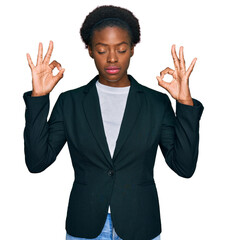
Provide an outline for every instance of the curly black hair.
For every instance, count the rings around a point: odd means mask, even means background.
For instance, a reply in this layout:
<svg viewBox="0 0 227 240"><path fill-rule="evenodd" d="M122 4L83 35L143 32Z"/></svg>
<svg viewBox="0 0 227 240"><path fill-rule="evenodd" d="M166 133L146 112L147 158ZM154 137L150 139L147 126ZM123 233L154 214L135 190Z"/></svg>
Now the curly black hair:
<svg viewBox="0 0 227 240"><path fill-rule="evenodd" d="M131 41L131 45L135 46L139 41L140 43L140 27L138 19L134 16L132 12L124 8L119 7L111 5L104 5L96 8L91 12L87 15L84 21L80 30L80 34L82 39L85 44L85 47L91 46L91 42L94 30L99 30L104 28L108 26L117 26L122 28L128 31Z"/></svg>

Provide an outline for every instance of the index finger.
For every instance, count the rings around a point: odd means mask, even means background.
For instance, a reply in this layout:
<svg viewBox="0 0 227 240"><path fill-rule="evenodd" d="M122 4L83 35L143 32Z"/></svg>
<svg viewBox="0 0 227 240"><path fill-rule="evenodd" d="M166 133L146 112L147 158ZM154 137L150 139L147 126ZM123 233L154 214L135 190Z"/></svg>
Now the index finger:
<svg viewBox="0 0 227 240"><path fill-rule="evenodd" d="M48 50L44 58L44 63L47 63L48 64L50 60L53 49L53 41L50 41L49 45Z"/></svg>
<svg viewBox="0 0 227 240"><path fill-rule="evenodd" d="M178 70L180 69L179 62L179 60L176 53L175 45L172 45L171 52L173 58L175 69Z"/></svg>

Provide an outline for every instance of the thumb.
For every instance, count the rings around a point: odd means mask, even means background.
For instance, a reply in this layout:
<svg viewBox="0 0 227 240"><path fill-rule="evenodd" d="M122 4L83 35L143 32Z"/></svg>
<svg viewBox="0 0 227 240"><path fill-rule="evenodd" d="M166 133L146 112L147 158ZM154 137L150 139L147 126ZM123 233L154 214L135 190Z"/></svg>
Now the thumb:
<svg viewBox="0 0 227 240"><path fill-rule="evenodd" d="M53 80L57 82L56 83L62 78L63 78L63 74L65 70L63 67L58 73L57 75L53 77Z"/></svg>
<svg viewBox="0 0 227 240"><path fill-rule="evenodd" d="M164 81L161 77L157 76L156 78L158 81L158 85L162 87L167 90L168 90L168 87L169 83Z"/></svg>

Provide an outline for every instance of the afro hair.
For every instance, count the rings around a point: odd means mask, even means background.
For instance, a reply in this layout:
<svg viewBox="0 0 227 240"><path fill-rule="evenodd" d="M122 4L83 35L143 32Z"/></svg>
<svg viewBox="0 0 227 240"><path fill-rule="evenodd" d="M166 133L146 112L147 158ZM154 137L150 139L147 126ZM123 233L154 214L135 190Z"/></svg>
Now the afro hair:
<svg viewBox="0 0 227 240"><path fill-rule="evenodd" d="M135 46L139 41L140 43L140 28L138 19L134 16L132 12L124 8L119 7L110 5L104 5L96 8L91 12L87 15L84 21L80 30L80 34L82 39L85 44L86 49L90 44L91 46L92 35L93 37L93 32L98 29L102 29L108 26L117 26L127 30L128 31L131 38L131 44Z"/></svg>

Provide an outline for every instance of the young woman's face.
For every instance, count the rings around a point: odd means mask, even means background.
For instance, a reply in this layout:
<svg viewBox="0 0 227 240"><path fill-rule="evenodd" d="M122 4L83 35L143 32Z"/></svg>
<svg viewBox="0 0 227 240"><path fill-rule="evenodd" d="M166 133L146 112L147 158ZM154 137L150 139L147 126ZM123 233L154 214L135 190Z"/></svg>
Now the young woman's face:
<svg viewBox="0 0 227 240"><path fill-rule="evenodd" d="M94 32L91 44L88 48L90 56L94 59L97 69L99 73L99 78L101 83L112 86L117 85L111 83L119 82L118 86L124 86L124 85L128 86L129 82L127 74L127 70L130 62L130 59L134 52L134 47L131 46L130 35L129 37L128 31L118 27L106 27L105 29L99 30L94 31Z"/></svg>

